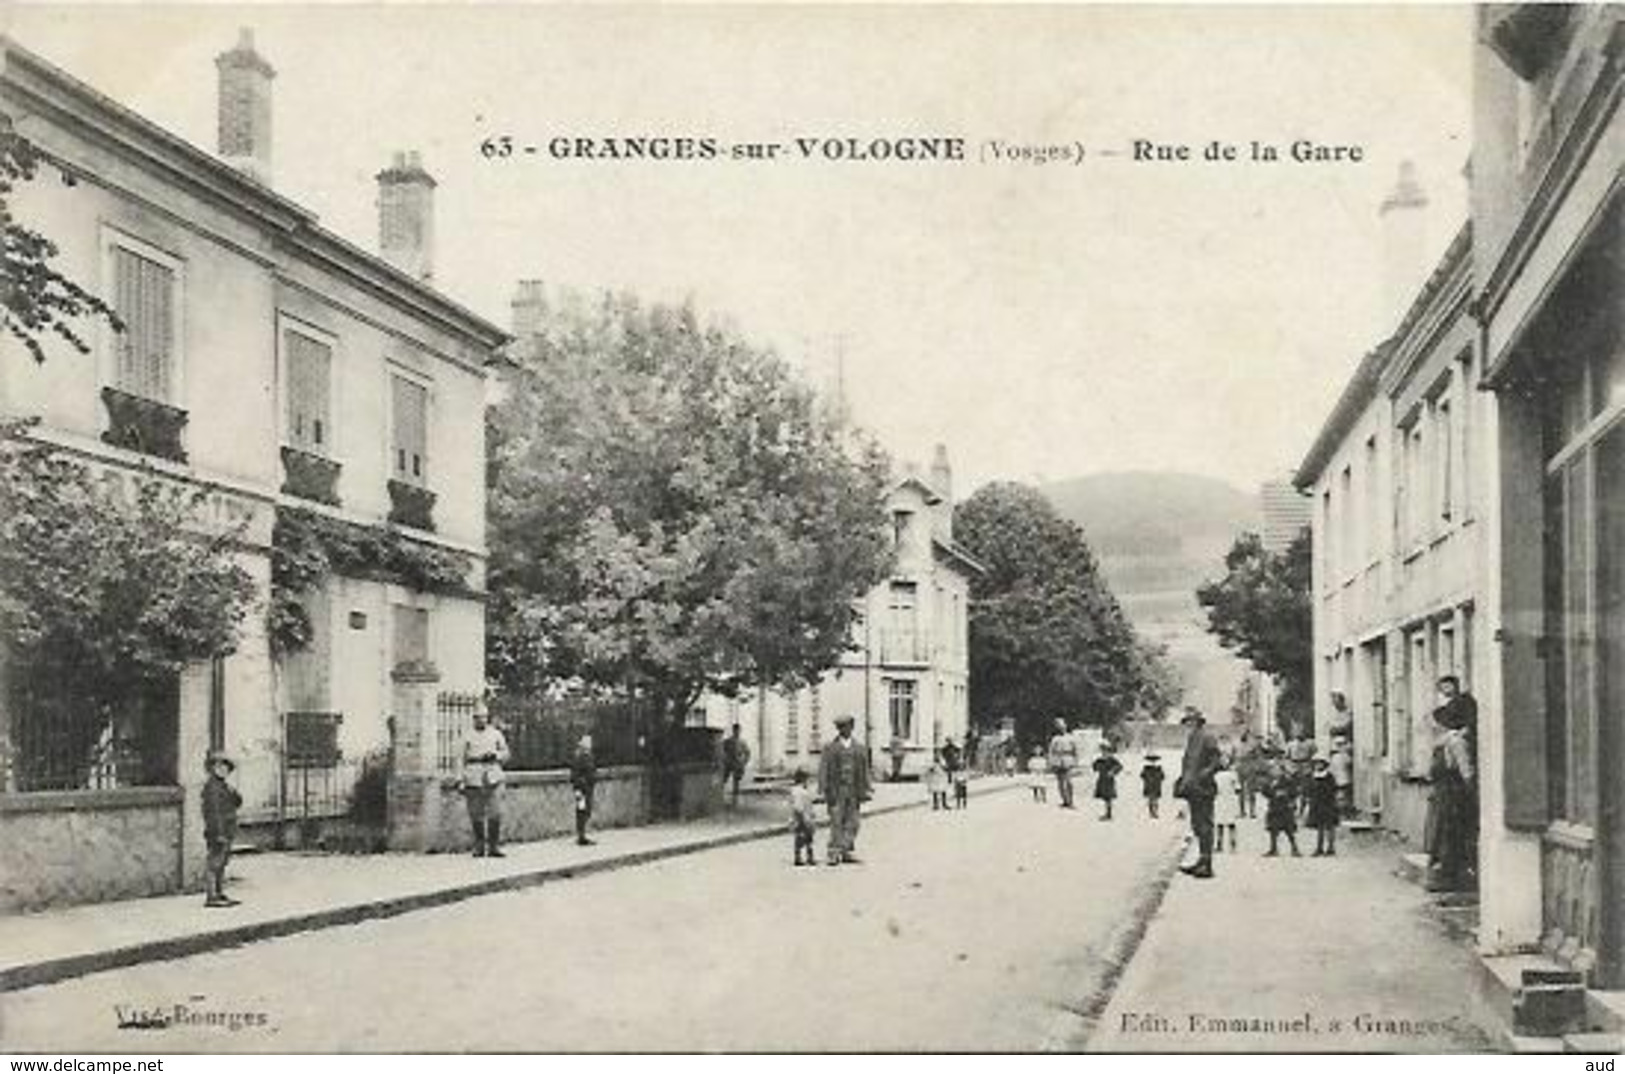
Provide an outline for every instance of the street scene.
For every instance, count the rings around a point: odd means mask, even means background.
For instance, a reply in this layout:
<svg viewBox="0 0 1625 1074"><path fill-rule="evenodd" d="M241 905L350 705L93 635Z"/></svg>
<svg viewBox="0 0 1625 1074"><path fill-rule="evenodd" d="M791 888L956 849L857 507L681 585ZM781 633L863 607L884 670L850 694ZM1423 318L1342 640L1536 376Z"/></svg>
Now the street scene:
<svg viewBox="0 0 1625 1074"><path fill-rule="evenodd" d="M846 7L440 5L306 9L277 4L6 9L0 36L0 1049L9 1053L1333 1053L1619 1055L1625 1031L1625 9L1617 5Z"/></svg>

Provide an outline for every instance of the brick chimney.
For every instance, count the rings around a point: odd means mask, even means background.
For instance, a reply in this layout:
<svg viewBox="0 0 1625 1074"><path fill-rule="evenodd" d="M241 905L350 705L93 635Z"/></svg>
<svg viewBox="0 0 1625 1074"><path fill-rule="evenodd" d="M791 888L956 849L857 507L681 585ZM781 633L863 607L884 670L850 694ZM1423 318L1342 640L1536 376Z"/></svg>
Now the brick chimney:
<svg viewBox="0 0 1625 1074"><path fill-rule="evenodd" d="M271 85L276 70L255 50L252 30L244 27L234 48L217 56L215 61L218 74L218 152L224 161L258 182L267 185L271 183L272 137Z"/></svg>
<svg viewBox="0 0 1625 1074"><path fill-rule="evenodd" d="M1417 179L1415 165L1409 161L1401 162L1395 186L1379 207L1382 250L1383 315L1389 331L1396 328L1425 282L1428 272L1426 238L1426 211L1428 200Z"/></svg>
<svg viewBox="0 0 1625 1074"><path fill-rule="evenodd" d="M395 152L391 165L377 175L381 257L395 268L424 283L432 282L433 256L433 192L437 183L423 168L418 151Z"/></svg>

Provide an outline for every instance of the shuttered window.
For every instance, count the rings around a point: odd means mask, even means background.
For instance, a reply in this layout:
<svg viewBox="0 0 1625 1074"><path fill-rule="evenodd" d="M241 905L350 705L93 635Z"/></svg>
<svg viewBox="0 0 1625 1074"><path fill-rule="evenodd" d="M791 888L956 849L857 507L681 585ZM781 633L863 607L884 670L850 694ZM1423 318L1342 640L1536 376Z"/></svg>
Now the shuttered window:
<svg viewBox="0 0 1625 1074"><path fill-rule="evenodd" d="M429 610L398 605L393 607L394 662L397 667L403 665L420 665L429 663Z"/></svg>
<svg viewBox="0 0 1625 1074"><path fill-rule="evenodd" d="M428 391L423 386L403 377L392 376L392 456L392 469L395 480L422 486L427 483L428 470L427 443Z"/></svg>
<svg viewBox="0 0 1625 1074"><path fill-rule="evenodd" d="M287 364L287 390L286 441L289 445L311 453L326 456L332 453L331 406L331 347L295 331L284 332L284 348Z"/></svg>
<svg viewBox="0 0 1625 1074"><path fill-rule="evenodd" d="M113 247L115 307L126 329L116 335L115 387L130 394L161 402L171 402L176 328L174 321L175 276L171 268L122 247Z"/></svg>

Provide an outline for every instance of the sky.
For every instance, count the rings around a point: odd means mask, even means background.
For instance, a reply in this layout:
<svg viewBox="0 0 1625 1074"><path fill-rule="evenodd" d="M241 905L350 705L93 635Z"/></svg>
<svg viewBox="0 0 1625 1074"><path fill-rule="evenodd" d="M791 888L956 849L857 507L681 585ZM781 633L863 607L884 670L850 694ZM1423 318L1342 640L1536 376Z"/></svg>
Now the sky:
<svg viewBox="0 0 1625 1074"><path fill-rule="evenodd" d="M416 149L437 181L435 285L505 328L516 280L534 277L555 288L631 290L653 301L687 300L783 354L826 391L839 382L850 410L898 459L928 462L934 444L948 445L960 496L989 479L1054 480L1113 470L1173 470L1220 477L1247 491L1296 467L1361 355L1395 328L1400 312L1385 306L1379 205L1408 159L1429 196L1417 283L1465 217L1471 9L1464 6L1158 7L452 5L99 7L11 3L0 19L16 41L205 150L215 149L215 57L248 25L275 69L273 186L367 249L377 248L374 176L397 150ZM789 144L797 138L963 137L964 163L559 161L545 151L551 138L665 136ZM990 143L1083 147L1081 164L983 159ZM1361 162L1295 163L1286 149L1296 140L1361 147ZM1134 162L1134 141L1189 145L1193 161ZM481 141L505 134L542 152L488 160ZM1238 162L1205 163L1201 150L1214 139L1238 147ZM1246 160L1253 140L1282 150L1274 164Z"/></svg>

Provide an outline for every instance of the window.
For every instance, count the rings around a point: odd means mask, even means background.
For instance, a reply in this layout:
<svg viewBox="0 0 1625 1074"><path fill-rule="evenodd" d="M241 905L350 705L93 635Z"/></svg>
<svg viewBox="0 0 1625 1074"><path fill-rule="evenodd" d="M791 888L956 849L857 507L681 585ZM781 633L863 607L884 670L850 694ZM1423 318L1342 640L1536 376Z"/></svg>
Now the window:
<svg viewBox="0 0 1625 1074"><path fill-rule="evenodd" d="M1364 485L1362 531L1364 541L1365 563L1377 561L1382 547L1381 532L1383 526L1377 453L1377 439L1374 434L1365 442L1362 478Z"/></svg>
<svg viewBox="0 0 1625 1074"><path fill-rule="evenodd" d="M810 689L810 751L815 752L820 751L823 740L822 723L821 684L814 684Z"/></svg>
<svg viewBox="0 0 1625 1074"><path fill-rule="evenodd" d="M894 546L901 547L905 542L913 515L913 512L906 510L893 510L892 515L892 523Z"/></svg>
<svg viewBox="0 0 1625 1074"><path fill-rule="evenodd" d="M1316 542L1318 549L1320 574L1323 588L1328 590L1334 587L1332 576L1334 565L1333 546L1335 542L1335 534L1333 524L1332 493L1329 488L1322 493L1321 508L1321 531L1322 541Z"/></svg>
<svg viewBox="0 0 1625 1074"><path fill-rule="evenodd" d="M915 720L916 684L913 680L888 679L888 701L891 733L894 738L898 738L910 743L916 742L915 735L916 729Z"/></svg>
<svg viewBox="0 0 1625 1074"><path fill-rule="evenodd" d="M394 479L408 484L422 486L427 484L428 468L428 391L425 386L405 377L392 374L392 471Z"/></svg>
<svg viewBox="0 0 1625 1074"><path fill-rule="evenodd" d="M1453 519L1455 434L1451 401L1447 398L1441 398L1433 406L1435 432L1434 479L1433 483L1437 501L1437 519L1447 523Z"/></svg>
<svg viewBox="0 0 1625 1074"><path fill-rule="evenodd" d="M394 667L425 667L430 664L429 609L406 606L396 606L393 610L394 646Z"/></svg>
<svg viewBox="0 0 1625 1074"><path fill-rule="evenodd" d="M167 404L174 399L178 341L176 268L118 243L111 248L114 289L113 304L125 326L125 332L114 334L113 386L124 393Z"/></svg>
<svg viewBox="0 0 1625 1074"><path fill-rule="evenodd" d="M1359 550L1356 539L1357 517L1353 495L1353 483L1352 466L1345 466L1341 474L1339 489L1339 515L1340 531L1338 545L1340 558L1339 574L1346 577L1354 571Z"/></svg>
<svg viewBox="0 0 1625 1074"><path fill-rule="evenodd" d="M284 435L287 445L320 456L331 455L333 448L331 417L331 346L294 329L284 329L284 357L287 365L286 381L287 403Z"/></svg>

